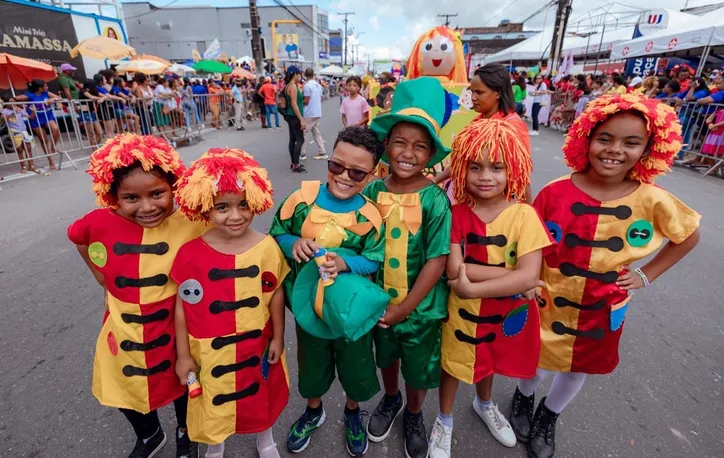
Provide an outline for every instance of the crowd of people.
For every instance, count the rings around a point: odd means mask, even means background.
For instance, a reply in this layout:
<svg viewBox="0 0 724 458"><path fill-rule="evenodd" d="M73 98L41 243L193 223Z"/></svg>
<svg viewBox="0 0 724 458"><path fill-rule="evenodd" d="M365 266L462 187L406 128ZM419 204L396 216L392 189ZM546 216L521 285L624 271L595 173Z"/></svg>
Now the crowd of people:
<svg viewBox="0 0 724 458"><path fill-rule="evenodd" d="M187 169L171 145L153 136L119 135L91 154L89 171L101 207L72 223L67 234L105 294L107 314L95 348L93 393L103 405L120 409L138 436L130 458L154 456L167 442L156 410L173 402L177 421L175 435L178 457L198 457L198 443L208 444L206 458L223 458L226 438L234 434L255 434L260 458L280 457L271 431L290 397L285 356L285 313L293 313L296 324L298 390L307 405L288 433L285 447L295 454L304 451L328 416L323 399L337 376L347 397L342 412L346 453L362 457L372 442L384 442L398 416L402 417L407 458L451 458L454 404L459 381L476 385L472 407L496 440L509 448L523 442L533 458L551 458L555 453L557 419L584 385L588 374L609 374L617 368L624 320L634 290L649 286L693 249L699 239L699 215L652 181L667 171L682 146L679 117L673 108L639 92L603 94L588 102L568 128L563 154L572 173L545 186L534 198L529 186L533 169L528 128L522 117L528 86L497 63L478 68L469 84L476 116L447 147L438 134L446 116L446 92L439 79L424 76L399 83L388 111L371 119L358 101L361 81L350 77L340 109L345 126L333 143L325 181L305 181L279 204L267 236L251 228L254 217L274 208L272 183L253 155L239 149L211 148ZM320 92L308 71L304 87L300 69L288 68L281 88L268 81L259 81L267 116L272 100L289 125L291 169L299 173L300 132L311 131L309 97ZM491 397L495 375L518 378L509 418L504 417ZM428 390L439 390L439 410L429 436L421 410ZM573 77L556 82L534 77L535 98L551 90L568 92ZM365 425L360 405L382 392L377 406ZM425 173L449 155L451 165L432 182ZM549 375L554 381L536 407L536 391ZM374 179L380 160L390 165L387 177ZM322 454L339 455L329 444L320 444Z"/></svg>

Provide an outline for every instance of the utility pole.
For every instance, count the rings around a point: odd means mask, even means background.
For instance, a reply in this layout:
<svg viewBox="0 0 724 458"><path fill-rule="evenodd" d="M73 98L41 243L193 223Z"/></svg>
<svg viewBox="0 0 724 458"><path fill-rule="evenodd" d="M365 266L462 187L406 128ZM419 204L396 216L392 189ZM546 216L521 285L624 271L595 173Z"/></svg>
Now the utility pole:
<svg viewBox="0 0 724 458"><path fill-rule="evenodd" d="M347 63L347 52L348 30L348 16L354 15L356 13L352 12L346 12L342 13L337 14L344 17L344 56L343 67L346 67Z"/></svg>
<svg viewBox="0 0 724 458"><path fill-rule="evenodd" d="M256 5L256 0L249 0L249 8L252 38L252 53L255 63L257 74L261 75L264 73L263 56L263 52L261 42L261 34L260 19Z"/></svg>
<svg viewBox="0 0 724 458"><path fill-rule="evenodd" d="M562 57L562 49L568 21L572 7L572 0L557 0L557 7L550 56L550 62L549 69L552 70L557 67Z"/></svg>
<svg viewBox="0 0 724 458"><path fill-rule="evenodd" d="M449 27L450 22L449 19L451 17L456 17L459 15L457 14L438 14L438 17L444 17L445 19L445 26L448 27Z"/></svg>

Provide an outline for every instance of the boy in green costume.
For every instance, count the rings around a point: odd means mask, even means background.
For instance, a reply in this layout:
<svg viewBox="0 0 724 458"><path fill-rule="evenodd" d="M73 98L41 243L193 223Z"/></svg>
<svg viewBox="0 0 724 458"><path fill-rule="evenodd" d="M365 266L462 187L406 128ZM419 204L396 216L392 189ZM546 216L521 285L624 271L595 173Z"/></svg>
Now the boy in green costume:
<svg viewBox="0 0 724 458"><path fill-rule="evenodd" d="M424 77L403 82L397 86L390 113L374 119L370 127L384 141L386 152L383 158L390 167L390 175L367 186L362 193L376 203L385 221L385 260L377 276L378 283L393 298L374 333L377 364L381 368L385 394L370 419L367 429L370 441L380 442L388 436L395 418L403 411L406 454L408 458L427 458L428 442L421 409L427 390L437 388L440 382L441 324L447 313L448 286L442 278L449 250L451 223L450 204L445 192L423 175L423 170L440 162L450 151L443 146L438 134L450 114L451 104L446 102L448 95L436 78ZM400 362L406 389L406 407L398 386Z"/></svg>
<svg viewBox="0 0 724 458"><path fill-rule="evenodd" d="M338 256L332 252L327 252L327 260L321 268L333 278L339 273L347 272L360 275L375 275L384 259L384 243L382 218L374 204L359 194L370 181L384 149L374 133L363 127L349 127L340 132L328 163L327 184L322 184L318 181L306 181L283 202L274 219L270 230L286 257L292 270L283 283L287 297L292 297L292 287L302 267L313 258L317 248L348 248L359 254L355 256ZM288 436L287 447L291 452L299 453L308 446L313 432L326 420L321 398L329 389L335 379L335 368L347 397L345 409L346 445L351 456L362 456L369 446L358 403L371 399L379 390L372 346L372 330L354 342L343 339L328 340L315 337L297 325L297 335L300 393L308 403L305 411L292 427Z"/></svg>

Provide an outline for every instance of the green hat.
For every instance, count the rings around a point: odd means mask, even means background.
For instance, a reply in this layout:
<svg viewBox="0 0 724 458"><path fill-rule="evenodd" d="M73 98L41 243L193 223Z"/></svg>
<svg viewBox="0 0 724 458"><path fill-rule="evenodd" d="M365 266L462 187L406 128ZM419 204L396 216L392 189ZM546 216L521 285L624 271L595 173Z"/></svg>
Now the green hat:
<svg viewBox="0 0 724 458"><path fill-rule="evenodd" d="M426 128L433 140L435 147L435 152L428 162L427 167L431 167L440 162L452 151L443 145L439 137L439 133L450 117L452 110L452 100L437 78L429 77L421 77L402 82L396 86L390 112L374 118L369 127L375 132L380 140L387 138L392 128L399 122L407 122L417 124ZM387 153L384 154L382 160L388 162Z"/></svg>
<svg viewBox="0 0 724 458"><path fill-rule="evenodd" d="M324 300L321 319L317 314L314 307L318 283L320 279L319 269L315 261L309 261L300 271L293 286L291 301L291 309L300 327L313 336L324 339L344 338L352 342L366 334L375 326L384 313L391 299L384 290L364 276L352 274L341 274L336 277L333 284L324 288ZM342 255L355 255L351 250L339 249L330 249Z"/></svg>

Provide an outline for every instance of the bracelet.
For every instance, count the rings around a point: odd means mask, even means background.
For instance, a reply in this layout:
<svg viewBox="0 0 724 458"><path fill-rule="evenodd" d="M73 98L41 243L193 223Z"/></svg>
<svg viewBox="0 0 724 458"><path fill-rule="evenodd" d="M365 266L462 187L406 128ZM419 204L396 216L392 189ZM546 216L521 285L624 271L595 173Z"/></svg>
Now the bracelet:
<svg viewBox="0 0 724 458"><path fill-rule="evenodd" d="M646 275L642 270L641 268L638 268L633 271L640 277L644 284L644 287L646 287L650 286L650 283Z"/></svg>

